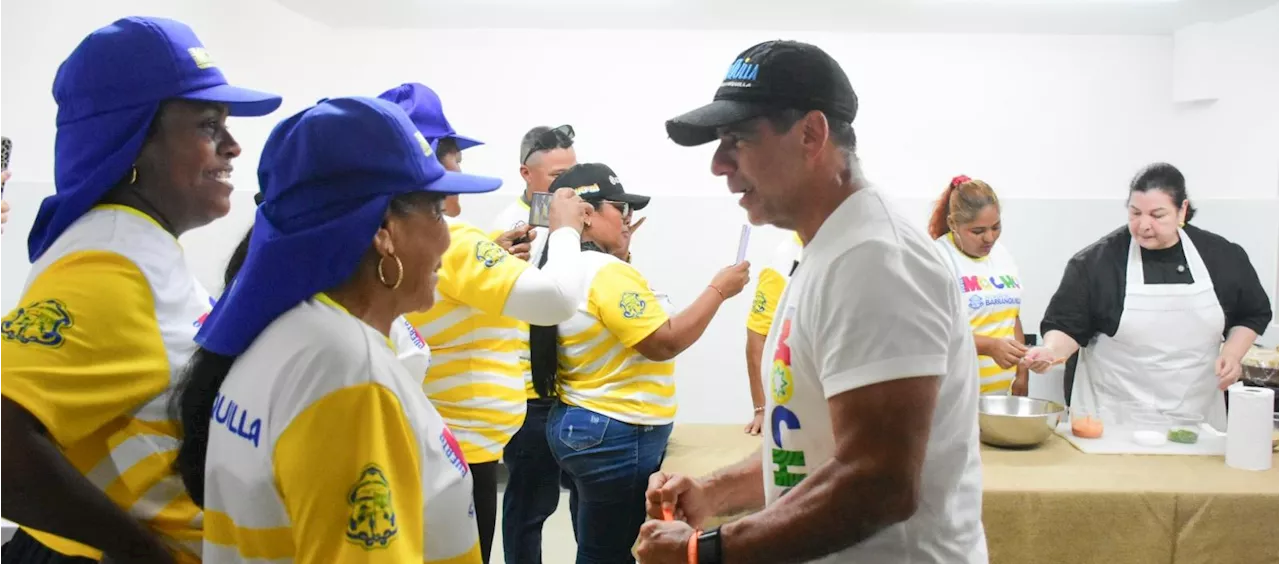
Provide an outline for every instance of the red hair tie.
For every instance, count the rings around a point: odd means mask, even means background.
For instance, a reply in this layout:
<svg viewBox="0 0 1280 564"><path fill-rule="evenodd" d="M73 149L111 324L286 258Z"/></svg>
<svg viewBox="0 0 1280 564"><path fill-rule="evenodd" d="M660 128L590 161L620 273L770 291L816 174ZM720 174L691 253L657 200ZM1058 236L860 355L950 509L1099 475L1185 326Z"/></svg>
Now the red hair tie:
<svg viewBox="0 0 1280 564"><path fill-rule="evenodd" d="M971 181L970 177L963 175L959 175L954 177L951 181L951 187L954 188L960 185Z"/></svg>

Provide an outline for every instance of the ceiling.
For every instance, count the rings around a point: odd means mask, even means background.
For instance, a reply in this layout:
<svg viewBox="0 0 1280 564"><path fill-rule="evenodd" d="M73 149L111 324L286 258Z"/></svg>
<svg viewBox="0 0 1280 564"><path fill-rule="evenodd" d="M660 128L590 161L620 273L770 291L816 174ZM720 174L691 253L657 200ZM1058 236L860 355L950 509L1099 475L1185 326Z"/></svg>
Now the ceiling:
<svg viewBox="0 0 1280 564"><path fill-rule="evenodd" d="M1071 34L1165 34L1194 23L1230 19L1276 4L1276 0L757 0L357 0L275 0L292 11L334 28L505 28L791 30L881 32L1028 33Z"/></svg>

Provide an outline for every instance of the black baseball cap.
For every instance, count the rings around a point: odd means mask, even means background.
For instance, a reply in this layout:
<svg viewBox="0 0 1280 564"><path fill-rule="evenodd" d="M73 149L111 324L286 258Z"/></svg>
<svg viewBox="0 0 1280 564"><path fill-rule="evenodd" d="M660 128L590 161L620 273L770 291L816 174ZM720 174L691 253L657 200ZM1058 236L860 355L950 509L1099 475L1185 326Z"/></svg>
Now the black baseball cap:
<svg viewBox="0 0 1280 564"><path fill-rule="evenodd" d="M712 103L667 121L666 130L672 140L681 146L696 146L716 140L716 128L758 117L772 110L790 109L822 111L832 118L852 123L857 111L857 97L843 69L829 54L814 45L794 41L774 40L752 46L735 59L715 95Z"/></svg>
<svg viewBox="0 0 1280 564"><path fill-rule="evenodd" d="M633 210L643 209L650 201L650 197L626 193L621 182L611 168L606 165L598 163L586 163L575 165L564 172L554 180L549 189L552 193L561 188L571 188L584 200L590 202L610 201L628 203Z"/></svg>

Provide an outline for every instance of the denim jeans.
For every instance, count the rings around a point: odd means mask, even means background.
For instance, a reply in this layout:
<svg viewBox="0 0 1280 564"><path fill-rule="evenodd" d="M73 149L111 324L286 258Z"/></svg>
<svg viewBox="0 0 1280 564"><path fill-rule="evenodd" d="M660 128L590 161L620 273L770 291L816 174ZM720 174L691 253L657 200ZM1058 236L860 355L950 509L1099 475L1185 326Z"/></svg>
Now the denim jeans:
<svg viewBox="0 0 1280 564"><path fill-rule="evenodd" d="M528 401L524 424L511 439L504 450L504 461L509 473L502 503L502 540L506 564L542 564L541 545L543 524L557 509L563 475L547 443L546 427L548 415L558 399L533 399Z"/></svg>
<svg viewBox="0 0 1280 564"><path fill-rule="evenodd" d="M650 426L629 424L583 408L559 404L552 409L546 430L548 442L555 457L575 488L576 498L575 535L578 541L577 564L634 563L631 551L645 517L644 496L650 474L659 470L673 425Z"/></svg>

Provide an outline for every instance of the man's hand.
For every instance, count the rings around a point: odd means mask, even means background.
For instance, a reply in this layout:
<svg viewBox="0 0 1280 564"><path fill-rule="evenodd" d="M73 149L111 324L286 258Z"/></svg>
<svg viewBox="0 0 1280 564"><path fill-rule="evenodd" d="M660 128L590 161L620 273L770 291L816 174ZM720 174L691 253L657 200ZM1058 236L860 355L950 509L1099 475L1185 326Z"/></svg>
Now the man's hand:
<svg viewBox="0 0 1280 564"><path fill-rule="evenodd" d="M689 562L688 547L691 537L695 534L695 530L687 523L680 521L669 521L651 520L642 525L639 535L639 542L636 549L636 555L640 564L685 564Z"/></svg>
<svg viewBox="0 0 1280 564"><path fill-rule="evenodd" d="M1234 360L1225 356L1219 356L1216 362L1215 369L1215 373L1218 378L1218 388L1223 391L1239 380L1242 374L1242 367L1241 363L1238 359Z"/></svg>
<svg viewBox="0 0 1280 564"><path fill-rule="evenodd" d="M646 511L649 516L659 520L664 518L663 505L673 509L675 519L684 521L695 527L700 526L705 519L711 516L712 511L702 484L698 481L683 475L657 472L650 476L648 489L646 493Z"/></svg>
<svg viewBox="0 0 1280 564"><path fill-rule="evenodd" d="M519 226L500 235L495 241L498 245L511 254L522 260L528 261L530 257L531 243L537 236L537 232L533 230L533 226L525 224Z"/></svg>
<svg viewBox="0 0 1280 564"><path fill-rule="evenodd" d="M758 436L761 431L763 420L763 412L756 412L753 417L752 421L748 423L744 429L744 433L754 436Z"/></svg>

